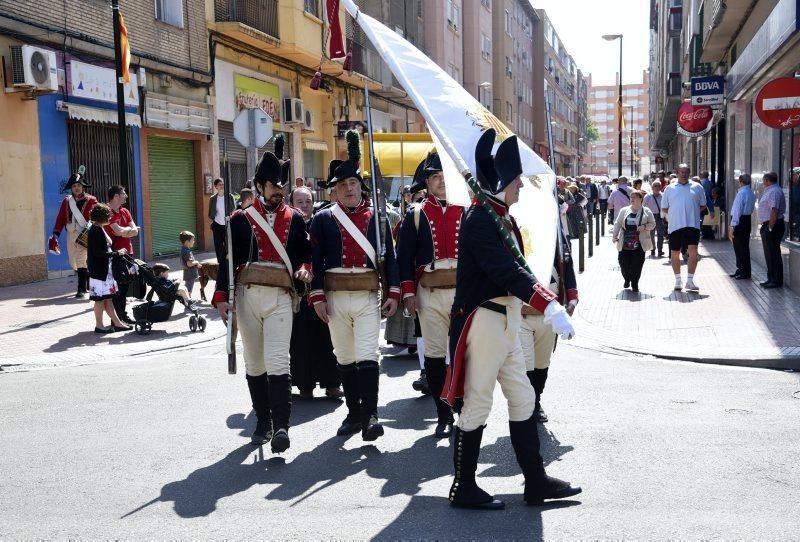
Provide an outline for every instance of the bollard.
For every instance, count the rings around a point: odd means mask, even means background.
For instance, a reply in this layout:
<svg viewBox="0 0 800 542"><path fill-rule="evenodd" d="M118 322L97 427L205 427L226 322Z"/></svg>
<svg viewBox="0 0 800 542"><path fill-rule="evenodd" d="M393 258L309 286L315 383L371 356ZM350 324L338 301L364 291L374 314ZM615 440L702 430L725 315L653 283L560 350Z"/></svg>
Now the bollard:
<svg viewBox="0 0 800 542"><path fill-rule="evenodd" d="M584 250L585 236L582 230L581 231L579 238L579 273L583 273L584 269Z"/></svg>
<svg viewBox="0 0 800 542"><path fill-rule="evenodd" d="M600 225L601 221L600 218L600 214L598 211L595 215L596 222L595 227L595 244L599 246L600 242Z"/></svg>
<svg viewBox="0 0 800 542"><path fill-rule="evenodd" d="M605 231L606 217L604 213L601 220L600 219L601 231L601 235L605 236Z"/></svg>
<svg viewBox="0 0 800 542"><path fill-rule="evenodd" d="M592 218L593 217L589 216L587 221L588 231L588 254L589 258L593 257L593 249L594 245L593 240L593 223Z"/></svg>

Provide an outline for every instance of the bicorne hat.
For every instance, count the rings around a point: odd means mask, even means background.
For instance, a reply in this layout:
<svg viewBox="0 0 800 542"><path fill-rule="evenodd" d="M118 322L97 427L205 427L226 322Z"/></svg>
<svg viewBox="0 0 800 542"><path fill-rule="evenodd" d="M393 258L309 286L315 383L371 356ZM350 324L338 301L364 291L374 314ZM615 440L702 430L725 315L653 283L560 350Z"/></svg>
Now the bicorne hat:
<svg viewBox="0 0 800 542"><path fill-rule="evenodd" d="M498 177L498 183L494 193L497 194L503 190L518 177L522 174L522 166L519 151L518 140L516 136L510 136L500 144L495 155L494 164Z"/></svg>
<svg viewBox="0 0 800 542"><path fill-rule="evenodd" d="M475 151L476 175L477 180L480 186L483 190L492 194L497 194L498 179L497 172L494 166L494 161L492 151L496 134L495 130L490 128L484 131L477 143Z"/></svg>
<svg viewBox="0 0 800 542"><path fill-rule="evenodd" d="M417 192L426 188L426 183L429 176L443 171L440 157L438 153L434 151L433 152L429 152L425 159L420 163L415 171L410 191L413 193Z"/></svg>
<svg viewBox="0 0 800 542"><path fill-rule="evenodd" d="M64 181L63 186L63 191L70 191L71 187L76 184L81 184L84 188L88 188L91 186L84 179L80 173L73 173L68 180Z"/></svg>
<svg viewBox="0 0 800 542"><path fill-rule="evenodd" d="M288 184L290 171L290 160L283 160L283 152L285 140L283 134L279 134L275 137L274 146L274 153L268 151L263 154L257 166L253 180L258 183L264 183L269 182L277 187L282 188Z"/></svg>
<svg viewBox="0 0 800 542"><path fill-rule="evenodd" d="M359 164L361 156L359 143L360 139L358 133L353 130L348 130L345 136L347 142L348 156L348 160L332 160L329 165L328 177L324 185L325 188L331 188L339 182L349 178L355 178L360 182L361 186L364 191L369 191L359 169Z"/></svg>

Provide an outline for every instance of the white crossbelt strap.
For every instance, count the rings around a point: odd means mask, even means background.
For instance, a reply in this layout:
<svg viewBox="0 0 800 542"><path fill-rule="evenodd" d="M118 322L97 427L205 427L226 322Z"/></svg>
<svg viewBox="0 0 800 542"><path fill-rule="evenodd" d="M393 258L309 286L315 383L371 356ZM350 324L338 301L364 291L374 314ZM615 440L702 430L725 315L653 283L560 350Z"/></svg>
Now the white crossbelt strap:
<svg viewBox="0 0 800 542"><path fill-rule="evenodd" d="M68 201L72 215L77 224L81 230L85 228L87 224L86 220L78 208L74 196L68 196Z"/></svg>
<svg viewBox="0 0 800 542"><path fill-rule="evenodd" d="M376 270L377 269L376 254L374 247L369 242L365 235L358 229L349 217L348 217L339 204L337 204L332 207L332 213L336 219L340 222L345 229L353 238L367 255Z"/></svg>
<svg viewBox="0 0 800 542"><path fill-rule="evenodd" d="M252 206L249 206L245 211L257 224L266 234L275 249L278 253L287 269L291 279L294 276L293 269L289 256L280 240L278 238L273 229L260 213Z"/></svg>

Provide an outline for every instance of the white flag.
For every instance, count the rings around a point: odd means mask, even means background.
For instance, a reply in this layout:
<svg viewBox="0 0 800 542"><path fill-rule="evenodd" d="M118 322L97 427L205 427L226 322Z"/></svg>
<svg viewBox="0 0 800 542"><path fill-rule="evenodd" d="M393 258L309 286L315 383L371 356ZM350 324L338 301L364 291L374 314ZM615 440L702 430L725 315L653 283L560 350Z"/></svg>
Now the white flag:
<svg viewBox="0 0 800 542"><path fill-rule="evenodd" d="M359 10L352 0L341 0L344 7L360 26L425 119L432 133L434 142L442 158L449 202L460 204L467 198L466 183L454 184L453 164L460 173L467 169L476 177L474 150L481 135L486 129L493 128L497 134L497 144L514 133L428 57L397 33ZM523 235L526 259L535 276L546 285L550 282L556 246L556 234L558 226L558 210L554 195L555 176L547 164L520 139L518 139L523 173L528 178L520 195L520 202L511 208L511 213L517 220Z"/></svg>

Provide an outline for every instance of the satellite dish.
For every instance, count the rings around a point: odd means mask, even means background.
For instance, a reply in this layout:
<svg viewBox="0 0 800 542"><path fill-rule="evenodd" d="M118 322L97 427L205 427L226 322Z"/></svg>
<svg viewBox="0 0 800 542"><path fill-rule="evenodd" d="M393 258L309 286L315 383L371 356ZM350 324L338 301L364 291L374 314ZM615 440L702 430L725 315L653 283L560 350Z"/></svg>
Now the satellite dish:
<svg viewBox="0 0 800 542"><path fill-rule="evenodd" d="M47 58L39 51L35 51L30 58L30 72L37 84L43 85L48 82L50 75L50 71Z"/></svg>

